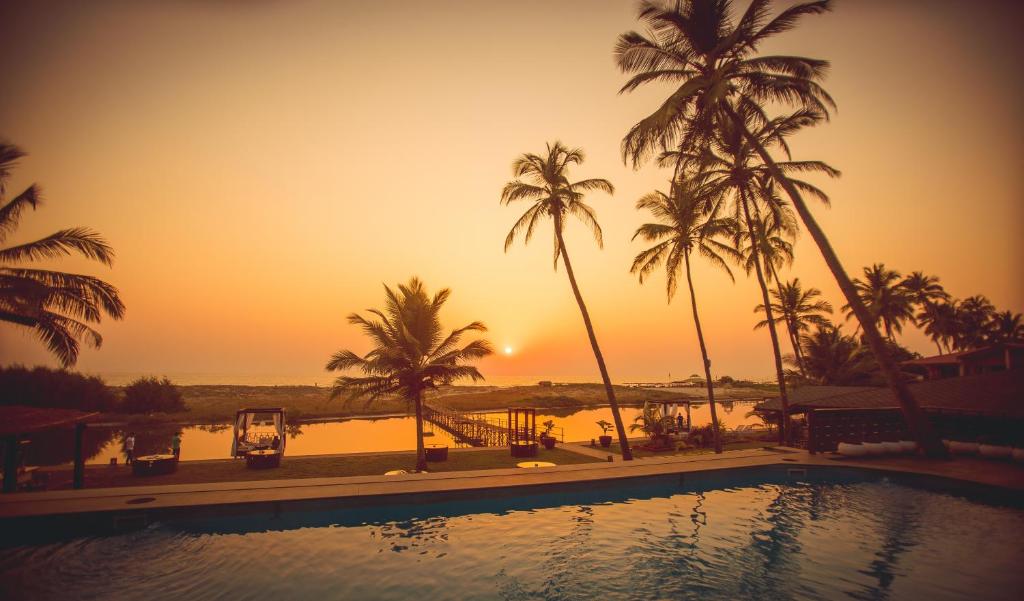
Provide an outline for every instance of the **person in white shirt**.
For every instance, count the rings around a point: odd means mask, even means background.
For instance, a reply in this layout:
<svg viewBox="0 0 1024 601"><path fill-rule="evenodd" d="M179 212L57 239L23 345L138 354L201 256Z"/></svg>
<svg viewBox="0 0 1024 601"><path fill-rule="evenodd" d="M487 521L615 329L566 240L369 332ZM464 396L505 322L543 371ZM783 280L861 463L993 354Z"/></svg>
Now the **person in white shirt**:
<svg viewBox="0 0 1024 601"><path fill-rule="evenodd" d="M126 458L126 464L132 464L134 458L135 436L134 432L131 432L125 440L124 446L125 450Z"/></svg>

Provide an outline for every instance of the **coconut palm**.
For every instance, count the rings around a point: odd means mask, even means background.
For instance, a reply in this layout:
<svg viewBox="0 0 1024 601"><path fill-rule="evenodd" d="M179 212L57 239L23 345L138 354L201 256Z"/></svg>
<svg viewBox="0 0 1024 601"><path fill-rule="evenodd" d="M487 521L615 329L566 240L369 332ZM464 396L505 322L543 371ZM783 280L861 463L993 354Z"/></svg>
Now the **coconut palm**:
<svg viewBox="0 0 1024 601"><path fill-rule="evenodd" d="M372 402L382 397L403 399L414 406L416 425L417 471L427 469L423 443L423 402L425 393L458 380L467 379L478 381L483 379L477 368L466 363L491 355L493 351L487 340L477 339L463 345L461 339L468 332L484 332L487 328L480 322L474 322L445 334L440 321L440 310L450 295L450 289L443 289L430 297L421 281L413 276L407 285L399 285L397 292L385 285L386 304L384 310L368 309L369 319L357 313L348 315L349 323L360 327L373 343L373 348L362 357L351 350L337 351L325 366L330 371L361 371L361 376L340 375L335 381L331 395L332 399L344 395L351 400L363 398Z"/></svg>
<svg viewBox="0 0 1024 601"><path fill-rule="evenodd" d="M882 324L889 340L895 342L894 334L902 331L902 323L913 318L914 301L910 293L902 284L901 274L894 270L887 269L884 264L878 263L864 269L865 280L854 279L853 282L861 301L875 321ZM847 312L847 320L855 316L849 303L842 308Z"/></svg>
<svg viewBox="0 0 1024 601"><path fill-rule="evenodd" d="M52 259L77 254L110 266L114 257L114 251L99 234L88 228L78 227L61 230L35 241L0 248L0 321L30 328L65 368L76 364L82 342L95 348L102 346L102 336L88 324L99 324L104 313L116 321L124 317L125 308L115 287L94 276L22 267L18 263ZM43 202L39 185L33 184L5 202L7 180L11 170L25 153L15 146L0 143L0 245L15 231L25 210L38 208Z"/></svg>
<svg viewBox="0 0 1024 601"><path fill-rule="evenodd" d="M959 331L957 301L951 298L950 300L926 305L915 317L917 323L936 345L940 354L952 352L953 346Z"/></svg>
<svg viewBox="0 0 1024 601"><path fill-rule="evenodd" d="M566 220L571 216L577 218L589 228L599 247L603 247L603 235L592 208L583 202L584 193L597 190L612 194L615 188L606 179L586 179L575 182L569 182L569 166L583 163L585 153L580 149L569 149L557 141L553 144L548 143L545 156L526 153L513 162L513 173L517 179L506 184L502 192L501 203L505 206L517 201L529 201L532 205L516 222L506 237L504 248L506 252L522 233L525 243L529 243L539 223L548 218L552 219L554 230L554 268L562 259L575 298L581 313L591 346L595 356L612 413L624 460L631 460L632 456L616 398L588 311L577 284L563 236Z"/></svg>
<svg viewBox="0 0 1024 601"><path fill-rule="evenodd" d="M674 155L682 167L703 169L708 175L709 185L732 198L733 217L740 226L736 229L735 245L746 253L741 264L756 275L761 292L763 305L768 307L767 323L785 419L779 431L780 442L785 442L788 419L788 396L785 384L781 346L770 307L769 286L776 265L787 262L788 240L797 230L789 208L777 194L771 176L738 127L724 121L715 131L704 139L705 145L697 149L663 153L659 160L663 163ZM815 123L822 116L804 111L765 121L757 111L741 109L746 125L754 131L757 139L763 143L786 147L786 138L806 125ZM839 173L821 161L784 161L780 168L787 173L807 171L835 176ZM824 192L807 182L793 180L827 203L829 199Z"/></svg>
<svg viewBox="0 0 1024 601"><path fill-rule="evenodd" d="M957 328L954 344L957 350L965 350L977 348L984 345L989 324L995 314L995 309L991 302L984 296L976 295L963 300L957 304Z"/></svg>
<svg viewBox="0 0 1024 601"><path fill-rule="evenodd" d="M1020 314L1014 314L1010 311L1003 311L992 316L990 320L987 336L987 340L991 343L1024 342L1024 317Z"/></svg>
<svg viewBox="0 0 1024 601"><path fill-rule="evenodd" d="M634 74L619 92L629 92L649 82L670 83L676 88L655 111L632 127L623 140L623 156L637 165L652 154L673 148L694 149L725 121L739 127L774 179L783 188L819 250L862 327L864 335L900 405L909 427L930 456L947 455L902 377L894 360L886 354L886 345L834 250L803 199L800 187L786 177L768 151L747 129L736 107L762 113L765 104L782 103L827 116L835 102L821 85L829 66L827 61L796 56L758 55L759 46L768 39L792 29L805 16L823 13L831 9L831 0L797 3L771 17L769 0L752 0L737 22L732 19L732 3L727 0L641 0L638 15L648 27L647 33L630 32L620 35L614 52L620 70Z"/></svg>
<svg viewBox="0 0 1024 601"><path fill-rule="evenodd" d="M900 287L904 289L912 303L923 310L930 305L949 300L949 295L940 284L938 277L925 275L922 271L915 271L905 277L900 283Z"/></svg>
<svg viewBox="0 0 1024 601"><path fill-rule="evenodd" d="M855 337L844 335L838 327L828 324L818 327L812 332L801 336L801 343L808 379L819 385L853 385L866 383L877 368L869 351L859 344Z"/></svg>
<svg viewBox="0 0 1024 601"><path fill-rule="evenodd" d="M834 312L831 303L820 298L822 293L819 289L812 287L804 290L798 277L790 282L779 282L777 288L771 293L774 300L772 307L777 320L786 323L794 353L794 362L802 375L807 376L806 372L800 338L811 326L826 327L830 323L825 315ZM762 320L755 325L755 329L767 327L767 320ZM757 305L755 312L765 313L763 305Z"/></svg>
<svg viewBox="0 0 1024 601"><path fill-rule="evenodd" d="M630 273L637 273L641 284L648 275L661 265L665 266L668 303L672 300L676 289L678 273L684 268L689 291L694 323L704 366L705 378L714 433L714 450L720 454L721 448L711 366L700 320L690 266L691 254L698 254L733 278L732 273L722 255L731 256L736 252L719 238L731 236L734 226L732 220L719 218L722 200L712 189L702 185L702 175L690 180L679 182L672 186L674 193L671 197L658 190L641 198L636 205L637 210L648 210L658 222L640 225L633 237L656 244L636 255Z"/></svg>

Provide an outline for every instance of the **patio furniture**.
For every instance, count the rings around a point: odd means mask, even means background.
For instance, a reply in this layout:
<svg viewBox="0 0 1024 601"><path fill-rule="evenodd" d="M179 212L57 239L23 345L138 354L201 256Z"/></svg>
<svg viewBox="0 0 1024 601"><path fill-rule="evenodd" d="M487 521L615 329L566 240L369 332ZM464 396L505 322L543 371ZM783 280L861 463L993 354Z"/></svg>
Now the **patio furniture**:
<svg viewBox="0 0 1024 601"><path fill-rule="evenodd" d="M177 467L178 461L174 455L168 454L156 454L152 455L141 456L134 459L132 466L133 475L138 476L149 476L169 474L175 472Z"/></svg>
<svg viewBox="0 0 1024 601"><path fill-rule="evenodd" d="M247 468L256 469L266 469L279 467L281 462L282 453L271 449L262 449L248 452L246 455L246 462Z"/></svg>
<svg viewBox="0 0 1024 601"><path fill-rule="evenodd" d="M429 462L442 462L447 460L448 456L448 446L445 444L434 443L425 445L425 459Z"/></svg>

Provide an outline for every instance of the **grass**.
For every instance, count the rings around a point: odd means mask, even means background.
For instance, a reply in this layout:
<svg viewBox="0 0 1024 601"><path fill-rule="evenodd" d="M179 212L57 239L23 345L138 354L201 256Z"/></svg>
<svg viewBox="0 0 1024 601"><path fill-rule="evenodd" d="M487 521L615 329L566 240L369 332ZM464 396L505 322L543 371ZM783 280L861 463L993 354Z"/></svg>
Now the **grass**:
<svg viewBox="0 0 1024 601"><path fill-rule="evenodd" d="M285 457L280 468L257 470L248 469L244 460L182 461L174 474L144 477L133 476L129 466L87 466L85 473L85 487L91 488L270 480L306 478L320 478L371 475L382 475L387 471L400 469L413 470L415 466L415 452ZM525 459L511 457L507 449L476 451L451 450L447 462L429 463L429 472L441 472L511 468ZM560 465L598 462L601 460L557 448L550 450L541 448L535 460L552 462ZM50 471L50 489L71 488L72 474L70 470Z"/></svg>
<svg viewBox="0 0 1024 601"><path fill-rule="evenodd" d="M179 387L188 411L176 413L143 415L105 414L104 421L136 423L227 423L232 421L237 410L246 407L284 407L288 413L289 423L296 423L303 419L405 413L409 410L403 400L382 400L370 403L330 399L330 388L309 386L266 386L199 385ZM607 398L602 384L567 384L551 386L478 387L456 386L442 388L430 399L458 410L481 411L506 409L510 407L534 407L547 410L562 411L567 415L583 408L607 404ZM617 400L624 405L637 405L646 400L670 400L684 398L704 398L706 390L697 388L672 392L661 390L615 386ZM759 398L769 394L758 388L725 387L715 391L722 399Z"/></svg>

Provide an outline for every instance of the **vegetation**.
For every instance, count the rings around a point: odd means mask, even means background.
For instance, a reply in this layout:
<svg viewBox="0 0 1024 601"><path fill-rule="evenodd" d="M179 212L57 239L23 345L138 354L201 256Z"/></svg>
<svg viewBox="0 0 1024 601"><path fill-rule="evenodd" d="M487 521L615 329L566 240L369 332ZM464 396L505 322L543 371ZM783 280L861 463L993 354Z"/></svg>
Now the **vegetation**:
<svg viewBox="0 0 1024 601"><path fill-rule="evenodd" d="M630 425L630 432L641 431L647 435L653 443L664 445L668 436L668 431L674 426L672 417L663 415L658 405L650 403L645 403L642 412L634 418L634 423ZM714 442L716 448L715 453L721 453L720 439L716 436Z"/></svg>
<svg viewBox="0 0 1024 601"><path fill-rule="evenodd" d="M802 288L799 277L788 283L777 280L777 288L770 293L774 300L771 307L775 315L776 322L783 322L786 326L796 365L801 374L806 375L805 360L799 338L813 325L823 327L831 324L824 314L831 314L833 310L830 302L820 299L821 291L813 287L806 290ZM764 304L760 304L755 307L755 312L766 313ZM767 320L763 320L754 325L755 329L767 326Z"/></svg>
<svg viewBox="0 0 1024 601"><path fill-rule="evenodd" d="M40 367L30 369L20 366L0 367L0 405L25 405L35 407L56 408L106 412L118 410L119 398L99 377L85 376L64 370L56 370Z"/></svg>
<svg viewBox="0 0 1024 601"><path fill-rule="evenodd" d="M655 245L638 254L632 264L631 273L637 273L641 284L646 276L661 265L665 265L667 298L670 303L675 292L678 273L684 268L689 292L694 323L703 362L710 410L713 423L718 423L710 361L699 316L690 265L691 254L695 252L706 259L709 263L724 270L732 280L732 274L722 255L730 256L736 251L718 238L730 236L735 228L733 221L718 216L721 205L721 196L699 178L686 182L678 181L671 183L672 196L657 191L643 197L636 203L637 210L648 210L658 221L654 223L645 223L639 227L633 237ZM721 444L716 440L715 451L721 453Z"/></svg>
<svg viewBox="0 0 1024 601"><path fill-rule="evenodd" d="M126 413L169 413L185 411L186 407L179 389L167 378L159 379L154 377L136 379L124 389L124 398L120 406L120 411Z"/></svg>
<svg viewBox="0 0 1024 601"><path fill-rule="evenodd" d="M87 228L77 227L60 230L36 241L0 248L0 321L31 329L65 368L74 365L78 358L81 342L98 349L102 343L102 336L88 324L99 324L104 313L116 321L123 317L125 308L115 287L93 276L22 267L18 263L53 259L77 254L110 266L114 257L114 251L99 234ZM17 229L23 212L27 209L35 210L42 202L41 188L35 183L4 203L6 186L11 170L26 153L14 146L0 143L0 245Z"/></svg>
<svg viewBox="0 0 1024 601"><path fill-rule="evenodd" d="M562 259L575 298L581 313L606 392L617 432L624 461L632 459L617 400L589 314L577 284L563 236L567 218L573 216L583 222L591 231L599 247L603 247L603 234L592 208L583 202L584 193L596 190L612 194L615 188L606 179L586 179L571 183L568 176L568 166L583 163L584 155L581 149L568 149L559 142L547 145L546 157L528 153L515 160L513 170L516 180L509 182L503 189L501 203L507 205L520 200L532 202L530 208L517 220L504 241L506 252L520 234L524 234L524 243L529 243L539 221L552 218L554 233L554 268Z"/></svg>
<svg viewBox="0 0 1024 601"><path fill-rule="evenodd" d="M415 407L417 447L416 471L424 471L426 467L423 438L423 392L463 379L482 380L483 376L467 362L482 358L493 352L489 342L477 339L460 346L462 336L471 331L483 332L487 330L482 322L472 322L445 335L440 320L440 310L450 295L450 289L442 289L431 298L418 278L412 277L407 285L399 285L397 293L385 285L386 306L384 310L368 309L372 317L368 319L356 313L349 315L348 323L359 326L375 345L364 357L346 349L336 352L327 364L328 371L357 370L362 376L338 376L334 385L331 397L345 395L351 399L366 398L372 401L384 397L399 397Z"/></svg>
<svg viewBox="0 0 1024 601"><path fill-rule="evenodd" d="M769 153L768 146L747 127L751 120L762 125L770 121L764 106L783 104L794 105L810 125L827 117L835 102L821 85L828 67L827 61L796 56L769 56L757 54L759 47L768 39L793 28L805 16L823 13L831 8L830 0L794 4L771 18L769 0L753 0L737 21L732 19L730 2L719 0L678 0L669 4L654 0L641 0L637 16L649 27L647 33L629 32L621 35L614 53L621 71L634 74L620 91L627 92L651 82L667 82L678 86L655 111L632 127L623 140L623 157L636 166L653 153L668 149L695 154L705 152L715 134L734 127L760 159L774 185L780 185L823 256L860 325L865 338L900 403L909 426L928 454L943 457L946 453L890 357L879 332L827 238L806 205L800 184L791 179ZM776 361L784 413L788 404L780 361ZM784 140L773 141L788 155L790 151ZM767 312L770 300L764 299Z"/></svg>

